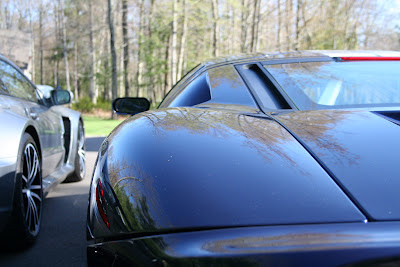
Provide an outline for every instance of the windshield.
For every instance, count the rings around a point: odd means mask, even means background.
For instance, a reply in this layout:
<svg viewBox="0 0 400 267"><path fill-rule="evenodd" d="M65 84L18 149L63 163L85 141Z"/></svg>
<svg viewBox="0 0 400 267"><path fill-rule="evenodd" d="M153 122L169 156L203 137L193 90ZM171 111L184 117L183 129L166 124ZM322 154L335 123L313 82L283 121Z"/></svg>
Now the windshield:
<svg viewBox="0 0 400 267"><path fill-rule="evenodd" d="M400 105L400 61L344 61L342 62L332 61L326 62L313 62L267 65L265 67L272 75L300 110L339 108L359 107L370 106L389 106Z"/></svg>

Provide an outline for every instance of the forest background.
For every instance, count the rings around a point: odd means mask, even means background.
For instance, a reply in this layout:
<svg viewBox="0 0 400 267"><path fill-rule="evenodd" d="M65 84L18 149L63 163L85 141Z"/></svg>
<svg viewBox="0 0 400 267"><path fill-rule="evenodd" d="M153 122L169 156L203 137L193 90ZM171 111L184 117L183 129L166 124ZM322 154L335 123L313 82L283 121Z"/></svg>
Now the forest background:
<svg viewBox="0 0 400 267"><path fill-rule="evenodd" d="M0 31L18 31L26 35L31 78L37 84L45 84L70 90L74 93L75 107L83 111L88 111L96 106L110 109L110 101L116 97L129 96L147 97L156 106L172 86L188 71L204 60L219 56L264 51L323 50L327 49L356 50L400 50L400 4L398 0L205 0L8 0L0 0Z"/></svg>

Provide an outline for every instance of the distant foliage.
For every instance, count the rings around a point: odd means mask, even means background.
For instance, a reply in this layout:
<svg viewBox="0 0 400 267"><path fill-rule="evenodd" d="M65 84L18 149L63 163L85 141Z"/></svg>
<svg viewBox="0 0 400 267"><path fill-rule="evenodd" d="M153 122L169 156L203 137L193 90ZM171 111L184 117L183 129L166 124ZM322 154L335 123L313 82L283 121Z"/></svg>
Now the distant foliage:
<svg viewBox="0 0 400 267"><path fill-rule="evenodd" d="M74 103L73 102L72 108L81 112L89 113L90 112L94 109L99 109L105 111L111 111L112 107L112 105L111 101L107 100L103 99L105 98L100 97L97 99L96 104L93 104L92 100L88 97L84 97L78 101Z"/></svg>
<svg viewBox="0 0 400 267"><path fill-rule="evenodd" d="M90 112L95 106L92 102L92 100L88 97L84 97L72 104L72 108L81 112Z"/></svg>
<svg viewBox="0 0 400 267"><path fill-rule="evenodd" d="M107 111L111 110L112 106L112 101L107 100L102 97L99 97L97 100L97 102L94 107L102 110Z"/></svg>

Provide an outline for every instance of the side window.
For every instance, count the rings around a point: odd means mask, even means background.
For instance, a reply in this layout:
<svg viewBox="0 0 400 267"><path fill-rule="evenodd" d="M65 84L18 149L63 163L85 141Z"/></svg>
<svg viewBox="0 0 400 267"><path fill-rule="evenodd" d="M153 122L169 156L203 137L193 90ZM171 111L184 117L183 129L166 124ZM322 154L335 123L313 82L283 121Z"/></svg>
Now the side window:
<svg viewBox="0 0 400 267"><path fill-rule="evenodd" d="M25 77L18 71L13 67L5 62L0 60L0 78L4 84L7 89L8 93L13 96L26 100L30 101L37 102L37 98L35 89Z"/></svg>
<svg viewBox="0 0 400 267"><path fill-rule="evenodd" d="M205 72L199 76L192 81L184 88L168 106L172 107L193 106L210 100L211 96L210 89L207 76L207 72Z"/></svg>
<svg viewBox="0 0 400 267"><path fill-rule="evenodd" d="M9 93L6 86L5 85L1 79L0 80L0 94L4 94L8 95Z"/></svg>

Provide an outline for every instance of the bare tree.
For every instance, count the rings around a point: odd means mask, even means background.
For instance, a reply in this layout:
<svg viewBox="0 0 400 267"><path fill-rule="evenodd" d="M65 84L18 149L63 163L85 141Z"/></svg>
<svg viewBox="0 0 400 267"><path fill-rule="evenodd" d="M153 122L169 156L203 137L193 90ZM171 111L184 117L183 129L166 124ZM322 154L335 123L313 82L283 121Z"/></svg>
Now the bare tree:
<svg viewBox="0 0 400 267"><path fill-rule="evenodd" d="M127 0L122 0L122 22L123 50L123 73L124 79L125 95L127 98L130 94L129 89L130 91L129 84L128 72L129 66L129 49L128 34L128 30L127 17L128 9Z"/></svg>
<svg viewBox="0 0 400 267"><path fill-rule="evenodd" d="M183 25L181 38L180 43L180 49L178 61L178 72L177 81L178 79L179 81L183 74L184 57L186 46L187 25L187 13L186 0L182 0L183 14Z"/></svg>
<svg viewBox="0 0 400 267"><path fill-rule="evenodd" d="M110 47L111 53L112 73L112 84L111 88L112 96L112 100L113 100L118 97L117 96L118 85L117 68L117 58L115 44L115 36L113 20L112 0L107 0L108 4L108 13L107 13L110 35ZM110 117L115 118L115 113L111 112L112 116Z"/></svg>
<svg viewBox="0 0 400 267"><path fill-rule="evenodd" d="M95 52L94 45L93 18L93 0L89 0L89 31L89 66L90 71L89 78L89 96L94 104L98 103L97 102L96 84L95 75Z"/></svg>
<svg viewBox="0 0 400 267"><path fill-rule="evenodd" d="M292 19L293 15L292 13L293 9L293 5L292 0L286 0L285 14L286 20L285 26L286 32L286 50L289 51L291 50L291 43L292 39L291 35Z"/></svg>
<svg viewBox="0 0 400 267"><path fill-rule="evenodd" d="M278 19L277 27L276 44L276 48L279 52L281 50L281 46L280 42L281 42L280 38L281 26L282 17L281 6L281 0L277 0Z"/></svg>
<svg viewBox="0 0 400 267"><path fill-rule="evenodd" d="M251 39L250 46L251 52L255 52L256 51L258 35L258 30L259 10L260 0L254 0L253 5L252 27L251 30Z"/></svg>
<svg viewBox="0 0 400 267"><path fill-rule="evenodd" d="M219 19L218 4L218 0L211 0L212 5L213 23L213 56L215 57L219 56L218 44L219 34Z"/></svg>
<svg viewBox="0 0 400 267"><path fill-rule="evenodd" d="M65 11L64 6L64 0L59 0L60 10L61 8L60 13L62 17L61 23L62 33L63 49L64 59L65 71L66 89L70 91L71 90L70 83L70 76L69 71L68 56L67 45L66 26L66 19L64 11Z"/></svg>
<svg viewBox="0 0 400 267"><path fill-rule="evenodd" d="M171 66L171 70L172 84L176 84L177 72L177 22L178 18L177 13L177 0L173 0L173 13L172 32L172 41Z"/></svg>
<svg viewBox="0 0 400 267"><path fill-rule="evenodd" d="M44 12L42 3L40 3L39 8L39 71L40 75L39 80L40 84L44 84L43 73L43 20Z"/></svg>

